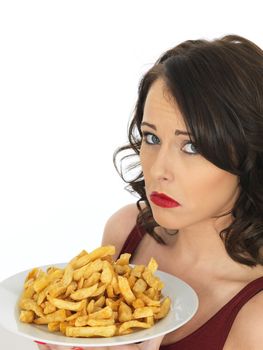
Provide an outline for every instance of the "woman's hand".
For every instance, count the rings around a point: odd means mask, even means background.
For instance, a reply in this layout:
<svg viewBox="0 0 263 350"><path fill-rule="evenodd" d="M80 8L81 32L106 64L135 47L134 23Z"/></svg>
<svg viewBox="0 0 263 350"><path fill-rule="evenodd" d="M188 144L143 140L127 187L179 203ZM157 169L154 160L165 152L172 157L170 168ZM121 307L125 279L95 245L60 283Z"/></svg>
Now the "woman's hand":
<svg viewBox="0 0 263 350"><path fill-rule="evenodd" d="M162 341L164 336L159 336L161 337L154 338L139 344L132 344L116 346L99 347L93 348L95 347L84 347L86 348L80 347L67 347L55 345L43 344L37 343L39 344L37 344L40 350L87 350L92 348L98 350L159 350Z"/></svg>
<svg viewBox="0 0 263 350"><path fill-rule="evenodd" d="M70 347L55 345L39 343L40 342L36 342L39 349L40 350L83 350L88 349L92 350L90 348L76 347ZM103 347L102 349L104 349Z"/></svg>

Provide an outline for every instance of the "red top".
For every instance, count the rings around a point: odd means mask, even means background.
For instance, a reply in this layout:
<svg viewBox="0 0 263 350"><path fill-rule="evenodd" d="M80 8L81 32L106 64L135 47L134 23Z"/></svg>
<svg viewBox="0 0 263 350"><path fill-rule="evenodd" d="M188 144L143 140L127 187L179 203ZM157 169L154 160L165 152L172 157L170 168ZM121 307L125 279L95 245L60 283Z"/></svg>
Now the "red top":
<svg viewBox="0 0 263 350"><path fill-rule="evenodd" d="M233 323L239 311L247 301L259 292L263 290L263 277L261 277L251 282L238 293L213 316L199 328L189 335L180 340L175 343L161 346L159 350L222 350ZM127 238L120 253L134 253L145 233L144 229L135 226Z"/></svg>

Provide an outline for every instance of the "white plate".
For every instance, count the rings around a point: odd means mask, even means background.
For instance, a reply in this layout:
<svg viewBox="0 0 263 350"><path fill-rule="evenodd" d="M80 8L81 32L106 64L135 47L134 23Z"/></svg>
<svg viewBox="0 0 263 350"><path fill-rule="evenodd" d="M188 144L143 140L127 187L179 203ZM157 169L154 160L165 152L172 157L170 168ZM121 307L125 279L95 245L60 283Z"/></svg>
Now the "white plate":
<svg viewBox="0 0 263 350"><path fill-rule="evenodd" d="M169 296L172 302L170 311L166 317L160 320L151 328L137 331L128 335L116 336L109 338L75 338L67 337L58 332L52 333L48 331L47 326L21 323L19 320L19 313L18 300L21 294L24 282L29 270L17 274L5 280L0 283L0 324L9 331L30 339L58 345L71 346L92 346L94 347L119 345L139 342L153 338L170 332L180 327L191 319L196 312L198 307L198 298L194 290L188 284L174 276L161 271L156 271L156 275L163 281L165 286L162 291L164 296ZM52 266L64 267L66 264L55 264ZM53 265L49 265L42 267L45 271L47 267Z"/></svg>

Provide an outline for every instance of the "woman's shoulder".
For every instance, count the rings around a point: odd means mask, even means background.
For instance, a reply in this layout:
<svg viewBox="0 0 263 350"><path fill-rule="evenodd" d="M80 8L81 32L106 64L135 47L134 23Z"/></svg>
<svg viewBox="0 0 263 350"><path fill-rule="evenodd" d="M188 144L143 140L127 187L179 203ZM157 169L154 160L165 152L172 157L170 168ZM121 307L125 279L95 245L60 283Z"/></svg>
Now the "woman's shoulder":
<svg viewBox="0 0 263 350"><path fill-rule="evenodd" d="M139 212L136 203L126 205L115 212L107 221L104 229L102 241L102 245L106 245L111 244L116 247L116 251L115 258L117 257L123 245L129 234L132 230L136 223L136 220Z"/></svg>

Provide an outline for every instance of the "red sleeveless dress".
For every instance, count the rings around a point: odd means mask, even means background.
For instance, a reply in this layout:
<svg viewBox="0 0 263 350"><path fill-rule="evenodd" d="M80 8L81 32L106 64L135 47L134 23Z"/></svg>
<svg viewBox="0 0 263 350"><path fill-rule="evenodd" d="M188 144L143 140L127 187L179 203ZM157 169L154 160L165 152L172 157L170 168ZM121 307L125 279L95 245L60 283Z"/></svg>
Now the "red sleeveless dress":
<svg viewBox="0 0 263 350"><path fill-rule="evenodd" d="M263 290L263 277L260 277L247 285L226 304L213 316L199 328L189 335L183 338L175 343L161 346L159 350L222 350L233 323L239 311L247 301L259 292ZM127 238L120 253L134 253L145 233L140 227L135 226Z"/></svg>

